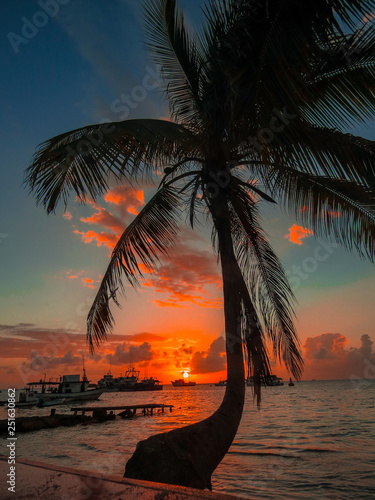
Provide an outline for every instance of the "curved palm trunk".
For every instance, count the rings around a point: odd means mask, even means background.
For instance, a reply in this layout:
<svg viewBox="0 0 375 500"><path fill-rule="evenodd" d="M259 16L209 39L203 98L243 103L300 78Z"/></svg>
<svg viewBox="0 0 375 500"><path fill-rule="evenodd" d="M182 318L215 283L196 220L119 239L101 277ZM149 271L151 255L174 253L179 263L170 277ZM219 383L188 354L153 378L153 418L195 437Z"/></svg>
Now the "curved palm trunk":
<svg viewBox="0 0 375 500"><path fill-rule="evenodd" d="M245 380L240 316L241 304L239 289L243 278L234 253L228 218L220 214L223 205L214 220L218 234L223 281L227 363L227 386L222 404L212 416L198 423L153 436L138 443L134 453L127 463L124 476L134 478L211 490L211 475L226 454L236 434L242 415L245 393Z"/></svg>

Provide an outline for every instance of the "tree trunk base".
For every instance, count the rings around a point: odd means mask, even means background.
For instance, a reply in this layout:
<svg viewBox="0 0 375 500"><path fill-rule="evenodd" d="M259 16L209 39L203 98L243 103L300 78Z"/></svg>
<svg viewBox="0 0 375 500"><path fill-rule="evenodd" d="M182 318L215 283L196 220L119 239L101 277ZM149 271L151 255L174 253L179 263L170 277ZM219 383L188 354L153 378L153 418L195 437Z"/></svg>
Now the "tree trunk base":
<svg viewBox="0 0 375 500"><path fill-rule="evenodd" d="M221 418L217 412L207 419L198 423L164 433L152 436L145 440L139 442L133 455L127 462L124 477L184 486L201 489L212 489L211 480L212 474L226 453L231 443L219 432L220 426L218 422Z"/></svg>

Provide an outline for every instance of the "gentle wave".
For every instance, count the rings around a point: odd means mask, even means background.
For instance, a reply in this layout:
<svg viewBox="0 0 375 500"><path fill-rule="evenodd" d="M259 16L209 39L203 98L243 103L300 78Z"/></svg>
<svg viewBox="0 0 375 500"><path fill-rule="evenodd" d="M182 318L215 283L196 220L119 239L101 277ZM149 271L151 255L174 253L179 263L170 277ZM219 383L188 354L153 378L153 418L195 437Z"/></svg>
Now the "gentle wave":
<svg viewBox="0 0 375 500"><path fill-rule="evenodd" d="M301 459L301 457L279 453L267 452L244 451L242 451L228 450L228 454L241 455L250 456L248 455L255 456L275 456L288 458L295 459Z"/></svg>
<svg viewBox="0 0 375 500"><path fill-rule="evenodd" d="M292 393L287 386L264 392L261 411L257 410L248 392L243 417L235 441L212 477L213 490L237 494L254 499L285 499L306 498L310 500L331 499L349 500L356 499L372 499L375 485L375 424L368 409L373 403L373 390L358 391L350 381L302 382L295 386ZM144 403L145 401L175 405L173 411L148 417L140 416L131 420L115 420L102 424L51 429L19 435L17 443L17 456L64 466L122 476L127 461L132 455L138 442L154 434L199 421L211 414L219 406L223 394L216 387L201 385L190 391L165 386L161 394L104 393L99 402L90 402L90 405L106 406ZM16 416L41 415L44 410L36 409L19 409ZM59 408L58 413L70 413L70 408Z"/></svg>

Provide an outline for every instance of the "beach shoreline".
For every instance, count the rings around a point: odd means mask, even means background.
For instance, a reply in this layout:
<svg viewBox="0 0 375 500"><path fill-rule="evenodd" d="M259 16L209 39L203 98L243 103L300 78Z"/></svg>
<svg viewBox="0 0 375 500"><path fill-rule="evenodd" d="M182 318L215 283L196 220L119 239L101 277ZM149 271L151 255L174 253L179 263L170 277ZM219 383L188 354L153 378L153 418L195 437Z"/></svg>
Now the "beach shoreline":
<svg viewBox="0 0 375 500"><path fill-rule="evenodd" d="M15 465L16 469L15 494L6 487L7 476L9 472L8 457L0 455L0 465L1 475L5 484L2 487L4 500L16 499L18 500L34 498L41 500L48 500L52 498L86 500L92 498L111 500L139 498L146 499L191 500L209 499L214 500L232 500L239 499L244 497L200 490L178 486L124 478L120 476L97 474L91 471L79 470L22 458L18 458Z"/></svg>

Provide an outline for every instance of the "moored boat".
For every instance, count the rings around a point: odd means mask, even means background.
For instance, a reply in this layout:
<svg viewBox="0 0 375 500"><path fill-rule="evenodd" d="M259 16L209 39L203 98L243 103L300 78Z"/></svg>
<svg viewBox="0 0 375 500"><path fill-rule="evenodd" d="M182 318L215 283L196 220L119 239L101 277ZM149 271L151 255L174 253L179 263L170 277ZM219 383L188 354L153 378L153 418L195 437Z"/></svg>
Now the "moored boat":
<svg viewBox="0 0 375 500"><path fill-rule="evenodd" d="M275 375L271 375L268 379L264 379L264 377L261 377L261 384L267 386L283 386L284 384L283 380ZM248 376L246 380L246 385L252 387L254 386L253 376Z"/></svg>
<svg viewBox="0 0 375 500"><path fill-rule="evenodd" d="M39 382L31 382L27 384L32 392L37 390L37 403L40 399L43 401L54 401L64 399L67 401L76 401L97 400L104 391L103 388L89 389L89 382L84 369L84 374L82 380L80 379L80 375L64 375L58 380L54 380L50 379L48 382L40 380Z"/></svg>
<svg viewBox="0 0 375 500"><path fill-rule="evenodd" d="M172 385L175 387L180 387L195 386L197 382L193 381L187 381L184 379L176 379L175 381L171 381Z"/></svg>
<svg viewBox="0 0 375 500"><path fill-rule="evenodd" d="M221 387L222 386L226 386L226 381L223 381L221 380L217 383L215 383L215 386Z"/></svg>
<svg viewBox="0 0 375 500"><path fill-rule="evenodd" d="M133 367L125 371L125 375L119 377L115 377L109 372L103 376L103 378L98 381L98 387L103 388L107 392L121 392L144 391L162 390L163 386L160 381L153 377L141 379L140 381L139 376L140 372Z"/></svg>
<svg viewBox="0 0 375 500"><path fill-rule="evenodd" d="M27 388L26 388L18 392L18 398L16 398L15 407L17 408L28 407L32 407L36 405L38 401L38 396L37 392L32 391Z"/></svg>
<svg viewBox="0 0 375 500"><path fill-rule="evenodd" d="M152 377L148 378L145 378L142 380L136 383L133 388L134 391L143 391L158 390L162 390L163 386L160 382L160 381Z"/></svg>

